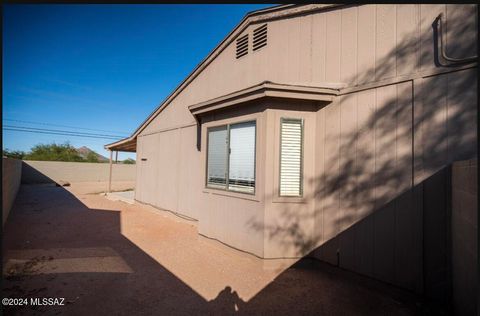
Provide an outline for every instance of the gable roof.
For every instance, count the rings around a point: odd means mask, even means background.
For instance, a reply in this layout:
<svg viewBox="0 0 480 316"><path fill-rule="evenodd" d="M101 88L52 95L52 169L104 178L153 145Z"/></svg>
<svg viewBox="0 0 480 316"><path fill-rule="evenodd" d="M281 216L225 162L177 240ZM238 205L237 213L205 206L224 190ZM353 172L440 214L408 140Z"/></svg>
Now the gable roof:
<svg viewBox="0 0 480 316"><path fill-rule="evenodd" d="M161 111L168 106L173 99L189 85L221 52L240 34L251 24L264 22L299 15L310 13L316 11L337 8L346 4L286 4L258 10L247 13L237 26L197 65L194 69L174 90L140 125L133 133L130 137L121 140L116 142L105 145L104 148L109 149L119 144L132 143L138 135Z"/></svg>

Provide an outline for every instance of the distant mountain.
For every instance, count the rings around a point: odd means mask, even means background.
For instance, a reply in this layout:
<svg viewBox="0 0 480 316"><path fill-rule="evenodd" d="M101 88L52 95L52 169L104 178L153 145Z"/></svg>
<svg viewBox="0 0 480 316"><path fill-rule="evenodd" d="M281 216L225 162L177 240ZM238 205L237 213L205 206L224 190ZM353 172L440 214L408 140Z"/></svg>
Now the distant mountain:
<svg viewBox="0 0 480 316"><path fill-rule="evenodd" d="M108 162L109 160L109 159L97 153L85 146L83 146L81 147L76 149L78 153L82 158L86 159L90 152L96 155L98 159L99 162Z"/></svg>

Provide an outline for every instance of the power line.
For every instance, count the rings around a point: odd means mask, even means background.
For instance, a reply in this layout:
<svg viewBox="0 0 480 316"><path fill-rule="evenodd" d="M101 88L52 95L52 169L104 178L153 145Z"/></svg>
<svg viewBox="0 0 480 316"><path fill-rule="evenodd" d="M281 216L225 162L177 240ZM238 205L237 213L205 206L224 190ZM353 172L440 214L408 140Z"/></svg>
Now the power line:
<svg viewBox="0 0 480 316"><path fill-rule="evenodd" d="M4 130L9 131L13 131L26 132L43 134L60 135L65 136L84 137L88 138L105 139L114 140L118 140L119 138L106 137L102 136L93 136L77 134L69 134L63 133L49 132L39 131L23 129L5 128L4 129Z"/></svg>
<svg viewBox="0 0 480 316"><path fill-rule="evenodd" d="M123 136L115 135L111 135L92 133L80 132L63 130L51 129L36 128L30 127L18 126L8 125L4 125L4 127L9 128L25 129L38 131L57 132L73 134L79 134L93 136L102 136L114 138L123 138Z"/></svg>
<svg viewBox="0 0 480 316"><path fill-rule="evenodd" d="M26 132L42 134L60 135L65 136L85 137L87 138L106 139L113 140L117 140L120 138L116 137L98 136L87 135L83 134L72 134L56 132L51 132L35 130L24 129L12 128L4 128L3 130L11 131Z"/></svg>
<svg viewBox="0 0 480 316"><path fill-rule="evenodd" d="M95 131L108 132L118 133L128 135L126 136L130 135L130 133L117 131L112 131L99 129L95 129L80 127L65 125L54 124L50 123L41 122L27 121L23 120L9 119L5 118L2 120L8 121L24 123L40 125L44 125L69 128L74 128L78 129Z"/></svg>

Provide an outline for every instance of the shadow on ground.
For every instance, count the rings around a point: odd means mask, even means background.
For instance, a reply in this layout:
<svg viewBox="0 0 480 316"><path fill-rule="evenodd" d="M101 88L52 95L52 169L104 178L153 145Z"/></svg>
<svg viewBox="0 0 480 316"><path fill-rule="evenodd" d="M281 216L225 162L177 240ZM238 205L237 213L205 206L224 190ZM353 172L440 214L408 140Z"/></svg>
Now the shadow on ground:
<svg viewBox="0 0 480 316"><path fill-rule="evenodd" d="M62 187L44 186L22 186L4 232L4 275L2 292L4 297L19 298L65 297L65 306L41 306L3 307L6 315L48 314L114 314L118 315L137 314L149 315L154 314L182 315L187 314L299 314L413 315L425 311L424 304L415 296L402 290L333 267L310 259L305 259L285 271L250 300L245 303L229 285L218 293L217 297L210 301L206 300L180 279L122 235L119 210L90 209L81 202L82 194L78 198Z"/></svg>

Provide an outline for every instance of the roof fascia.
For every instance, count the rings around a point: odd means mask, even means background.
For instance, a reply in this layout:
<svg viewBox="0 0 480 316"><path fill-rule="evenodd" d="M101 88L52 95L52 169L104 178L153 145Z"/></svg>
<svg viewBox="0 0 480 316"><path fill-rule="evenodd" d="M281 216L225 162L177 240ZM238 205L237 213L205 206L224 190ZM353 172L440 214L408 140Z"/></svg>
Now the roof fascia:
<svg viewBox="0 0 480 316"><path fill-rule="evenodd" d="M263 82L263 83L214 99L192 105L188 107L193 115L197 115L242 103L268 97L291 99L298 99L320 101L326 101L331 102L339 92L339 90L330 88L299 86L273 83L269 82Z"/></svg>

